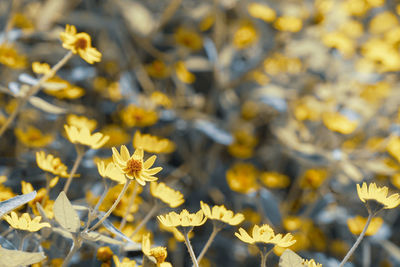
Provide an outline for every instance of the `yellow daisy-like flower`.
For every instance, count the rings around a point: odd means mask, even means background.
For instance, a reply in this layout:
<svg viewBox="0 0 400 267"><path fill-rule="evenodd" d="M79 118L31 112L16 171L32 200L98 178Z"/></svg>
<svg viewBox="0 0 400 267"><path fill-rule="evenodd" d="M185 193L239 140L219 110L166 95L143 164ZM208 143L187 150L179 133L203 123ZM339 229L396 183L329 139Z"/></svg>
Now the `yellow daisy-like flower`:
<svg viewBox="0 0 400 267"><path fill-rule="evenodd" d="M243 21L240 26L236 31L234 34L233 38L233 42L234 46L238 49L244 49L249 47L257 41L259 37L259 35L255 27L252 22L248 21Z"/></svg>
<svg viewBox="0 0 400 267"><path fill-rule="evenodd" d="M175 68L176 74L179 80L183 82L188 84L192 84L196 80L196 76L189 71L186 67L184 62L183 61L179 61L175 64Z"/></svg>
<svg viewBox="0 0 400 267"><path fill-rule="evenodd" d="M80 144L88 146L93 149L97 149L101 147L109 140L109 136L105 136L101 133L99 132L95 133L92 135L88 127L77 128L76 126L64 125L68 138L70 142L76 144Z"/></svg>
<svg viewBox="0 0 400 267"><path fill-rule="evenodd" d="M23 214L18 219L18 215L13 211L12 210L11 215L5 215L3 218L9 223L11 227L15 229L28 231L31 232L35 232L45 227L51 227L50 223L44 222L40 223L41 219L41 216L37 216L32 220L27 212Z"/></svg>
<svg viewBox="0 0 400 267"><path fill-rule="evenodd" d="M290 232L283 236L280 234L275 235L273 230L268 224L263 224L261 227L257 225L254 226L252 232L252 237L242 228L239 229L239 233L235 233L235 236L239 238L243 242L251 244L255 244L259 247L265 247L267 244L267 248L271 249L276 246L284 248L292 246L296 242Z"/></svg>
<svg viewBox="0 0 400 267"><path fill-rule="evenodd" d="M181 27L174 33L175 40L177 43L194 51L198 50L202 48L203 42L201 35L200 35L196 32L190 29L182 27Z"/></svg>
<svg viewBox="0 0 400 267"><path fill-rule="evenodd" d="M142 250L145 255L149 257L154 257L158 266L162 263L164 263L166 258L167 258L167 249L164 247L159 247L151 248L150 235L150 233L146 233L148 234L143 235L142 242Z"/></svg>
<svg viewBox="0 0 400 267"><path fill-rule="evenodd" d="M60 158L54 156L54 155L50 154L46 155L44 151L39 151L41 152L36 152L36 160L38 167L42 169L43 170L62 177L66 178L70 175L67 172L67 166L62 163Z"/></svg>
<svg viewBox="0 0 400 267"><path fill-rule="evenodd" d="M252 17L258 18L264 20L265 22L269 22L273 21L276 17L276 13L275 10L274 10L267 5L254 2L248 4L247 9L249 13Z"/></svg>
<svg viewBox="0 0 400 267"><path fill-rule="evenodd" d="M342 134L349 134L353 133L356 129L358 125L358 121L353 121L349 119L345 116L337 112L327 112L322 115L323 122L326 127L332 131L338 132Z"/></svg>
<svg viewBox="0 0 400 267"><path fill-rule="evenodd" d="M27 60L26 56L22 55L20 55L16 49L15 50L14 46L7 43L4 43L0 45L0 64L3 64L11 68L17 69L21 69L25 67L27 64Z"/></svg>
<svg viewBox="0 0 400 267"><path fill-rule="evenodd" d="M155 91L151 94L150 98L156 105L161 106L168 109L169 108L171 108L173 104L170 98L165 94L159 91Z"/></svg>
<svg viewBox="0 0 400 267"><path fill-rule="evenodd" d="M140 184L144 186L147 182L155 181L159 178L153 176L163 169L160 167L150 168L154 163L157 157L154 155L149 158L144 162L143 161L144 151L140 148L135 150L134 154L131 156L126 146L122 145L120 150L121 152L120 154L115 147L112 148L113 154L113 160L116 166L125 174L128 179L135 179Z"/></svg>
<svg viewBox="0 0 400 267"><path fill-rule="evenodd" d="M240 213L234 214L234 212L230 210L226 209L224 205L218 206L213 206L212 210L207 204L202 201L201 200L200 204L205 216L209 219L219 221L234 226L240 224L245 219L244 215Z"/></svg>
<svg viewBox="0 0 400 267"><path fill-rule="evenodd" d="M118 183L122 184L126 183L126 179L125 176L117 166L112 162L110 162L106 165L104 161L101 161L97 163L97 165L99 174L104 178L108 178Z"/></svg>
<svg viewBox="0 0 400 267"><path fill-rule="evenodd" d="M159 60L154 60L154 61L150 63L145 65L145 69L150 76L154 78L161 79L169 77L171 73L171 68L169 67L163 62Z"/></svg>
<svg viewBox="0 0 400 267"><path fill-rule="evenodd" d="M97 121L93 119L90 119L84 116L78 116L74 114L69 114L67 117L67 124L73 126L74 126L80 129L87 127L91 133L97 126Z"/></svg>
<svg viewBox="0 0 400 267"><path fill-rule="evenodd" d="M118 256L114 255L113 257L114 263L116 267L136 267L136 262L133 260L128 259L130 258L125 258L121 261L120 262Z"/></svg>
<svg viewBox="0 0 400 267"><path fill-rule="evenodd" d="M290 16L283 16L281 17L280 17L275 21L274 26L277 30L291 32L297 32L301 30L303 25L302 22L302 20L298 18Z"/></svg>
<svg viewBox="0 0 400 267"><path fill-rule="evenodd" d="M60 33L60 37L63 43L62 46L67 49L73 52L71 53L77 54L88 63L92 64L95 62L100 62L102 55L97 49L91 46L91 37L87 33L83 32L77 33L76 26L66 24L65 32Z"/></svg>
<svg viewBox="0 0 400 267"><path fill-rule="evenodd" d="M367 220L368 219L357 215L356 217L348 219L347 222L348 227L351 232L355 235L360 235L364 228L366 224ZM380 217L373 217L371 221L365 234L365 235L370 236L375 234L379 230L383 223L383 219Z"/></svg>
<svg viewBox="0 0 400 267"><path fill-rule="evenodd" d="M184 195L178 191L173 189L169 187L164 183L160 183L152 182L150 185L150 191L153 197L155 197L161 200L172 208L178 207L179 206L184 203Z"/></svg>
<svg viewBox="0 0 400 267"><path fill-rule="evenodd" d="M186 232L190 232L194 226L199 226L203 225L206 221L207 219L208 218L204 216L204 214L202 210L200 210L196 213L191 214L185 209L183 209L179 215L175 212L171 212L165 215L163 215L157 216L158 220L164 225L168 227L176 227L183 228L182 230L187 230L184 228L189 228L190 229Z"/></svg>
<svg viewBox="0 0 400 267"><path fill-rule="evenodd" d="M290 184L290 180L288 176L277 172L262 172L260 176L260 179L264 185L270 188L285 188L289 186Z"/></svg>
<svg viewBox="0 0 400 267"><path fill-rule="evenodd" d="M135 149L142 148L144 151L152 153L170 153L174 151L175 149L175 144L171 141L169 139L163 138L159 138L159 137L148 134L141 134L140 131L136 131L133 140L133 145Z"/></svg>
<svg viewBox="0 0 400 267"><path fill-rule="evenodd" d="M237 163L231 168L226 172L226 179L231 190L241 193L245 194L250 193L256 191L259 187L256 179L258 174L257 170L252 164L246 163Z"/></svg>
<svg viewBox="0 0 400 267"><path fill-rule="evenodd" d="M136 126L141 127L150 126L156 123L158 119L158 117L157 112L153 110L149 110L133 105L129 105L122 110L120 114L122 120L124 124L128 127L132 127Z"/></svg>
<svg viewBox="0 0 400 267"><path fill-rule="evenodd" d="M322 267L322 264L321 264L317 262L316 263L314 259L310 259L312 260L304 260L303 265L306 267Z"/></svg>
<svg viewBox="0 0 400 267"><path fill-rule="evenodd" d="M46 146L53 142L54 138L52 135L48 134L44 134L38 129L32 126L27 126L29 127L25 131L17 127L14 131L16 136L18 140L26 146L28 147L37 148Z"/></svg>
<svg viewBox="0 0 400 267"><path fill-rule="evenodd" d="M112 259L113 254L114 254L112 250L108 246L104 246L99 248L98 248L96 256L97 259L102 262L106 262Z"/></svg>
<svg viewBox="0 0 400 267"><path fill-rule="evenodd" d="M360 200L366 204L367 208L370 213L374 214L382 209L391 209L397 207L400 203L400 196L398 193L387 196L388 192L388 187L384 186L385 187L377 187L375 183L370 183L369 186L364 182L361 187L357 183L357 192Z"/></svg>

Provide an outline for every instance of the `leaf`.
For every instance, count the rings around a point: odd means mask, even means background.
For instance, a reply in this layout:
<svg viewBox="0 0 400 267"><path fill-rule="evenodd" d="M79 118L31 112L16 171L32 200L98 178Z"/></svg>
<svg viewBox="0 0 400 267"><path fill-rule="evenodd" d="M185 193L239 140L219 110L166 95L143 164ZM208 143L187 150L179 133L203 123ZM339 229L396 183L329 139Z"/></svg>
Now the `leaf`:
<svg viewBox="0 0 400 267"><path fill-rule="evenodd" d="M27 194L19 195L17 196L2 202L0 202L0 218L4 215L13 210L23 205L32 200L36 197L36 191L34 191L32 192Z"/></svg>
<svg viewBox="0 0 400 267"><path fill-rule="evenodd" d="M294 252L289 249L286 249L281 256L279 262L279 267L304 267L303 263L303 259L298 255Z"/></svg>
<svg viewBox="0 0 400 267"><path fill-rule="evenodd" d="M61 235L66 238L70 239L74 239L74 236L69 232L61 228L52 228L53 231Z"/></svg>
<svg viewBox="0 0 400 267"><path fill-rule="evenodd" d="M62 191L57 198L54 204L53 210L56 221L66 230L70 232L76 233L80 228L80 221L79 217L77 213L73 208L70 202L63 191Z"/></svg>
<svg viewBox="0 0 400 267"><path fill-rule="evenodd" d="M44 253L42 252L37 252L35 253L31 252L27 252L16 250L10 250L0 247L0 266L6 266L11 267L24 265L23 266L29 265L43 261L46 257Z"/></svg>
<svg viewBox="0 0 400 267"><path fill-rule="evenodd" d="M124 244L124 242L117 240L116 240L112 238L101 234L97 232L90 232L86 233L82 233L81 235L84 239L95 242L98 241L99 241L111 244L122 245Z"/></svg>
<svg viewBox="0 0 400 267"><path fill-rule="evenodd" d="M38 97L33 96L29 98L29 102L35 107L44 111L48 113L57 114L61 114L66 113L66 109L62 108L47 102L44 100Z"/></svg>

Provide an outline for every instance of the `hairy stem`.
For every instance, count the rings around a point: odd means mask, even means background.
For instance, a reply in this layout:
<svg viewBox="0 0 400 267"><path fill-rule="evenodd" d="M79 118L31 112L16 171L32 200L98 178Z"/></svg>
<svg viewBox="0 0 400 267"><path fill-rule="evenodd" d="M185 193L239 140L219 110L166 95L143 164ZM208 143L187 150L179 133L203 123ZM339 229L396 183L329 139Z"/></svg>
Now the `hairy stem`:
<svg viewBox="0 0 400 267"><path fill-rule="evenodd" d="M366 224L364 227L364 228L360 235L352 247L348 252L340 264L339 267L343 267L344 265L348 260L354 252L361 242L365 234L372 219L374 215L373 214L369 214Z"/></svg>
<svg viewBox="0 0 400 267"><path fill-rule="evenodd" d="M204 246L201 252L197 258L197 261L200 263L203 257L214 240L216 236L221 229L214 225L213 226L213 230L208 240Z"/></svg>
<svg viewBox="0 0 400 267"><path fill-rule="evenodd" d="M92 227L87 231L92 231L96 229L97 227L101 225L104 220L107 219L112 212L116 207L120 201L122 197L125 193L131 181L131 180L128 179L118 197L115 202L114 202L112 206L102 218Z"/></svg>
<svg viewBox="0 0 400 267"><path fill-rule="evenodd" d="M78 167L79 166L82 159L85 153L82 150L82 149L77 146L76 145L77 156L70 174L66 183L63 190L65 192L66 196L69 189L70 185L72 181L72 179L76 172Z"/></svg>
<svg viewBox="0 0 400 267"><path fill-rule="evenodd" d="M186 245L189 252L191 258L193 262L193 266L195 267L199 267L198 263L197 261L192 247L188 236L189 233L185 232L183 233L185 241L185 245Z"/></svg>
<svg viewBox="0 0 400 267"><path fill-rule="evenodd" d="M119 230L123 229L124 225L125 226L127 219L137 194L138 183L136 181L134 187L132 194L131 192L131 195L129 201L128 206L123 218L119 227Z"/></svg>

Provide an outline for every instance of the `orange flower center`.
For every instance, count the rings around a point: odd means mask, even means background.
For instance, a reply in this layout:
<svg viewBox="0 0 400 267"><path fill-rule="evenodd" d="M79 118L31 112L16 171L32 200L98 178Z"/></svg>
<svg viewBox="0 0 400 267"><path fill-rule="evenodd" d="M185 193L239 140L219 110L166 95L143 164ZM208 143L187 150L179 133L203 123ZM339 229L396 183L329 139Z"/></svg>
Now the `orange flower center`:
<svg viewBox="0 0 400 267"><path fill-rule="evenodd" d="M75 44L76 48L79 49L85 50L88 46L88 43L86 39L84 38L81 38L77 39L77 40Z"/></svg>
<svg viewBox="0 0 400 267"><path fill-rule="evenodd" d="M142 162L138 160L132 159L130 159L127 163L127 165L124 171L129 175L133 177L135 173L137 175L142 169Z"/></svg>

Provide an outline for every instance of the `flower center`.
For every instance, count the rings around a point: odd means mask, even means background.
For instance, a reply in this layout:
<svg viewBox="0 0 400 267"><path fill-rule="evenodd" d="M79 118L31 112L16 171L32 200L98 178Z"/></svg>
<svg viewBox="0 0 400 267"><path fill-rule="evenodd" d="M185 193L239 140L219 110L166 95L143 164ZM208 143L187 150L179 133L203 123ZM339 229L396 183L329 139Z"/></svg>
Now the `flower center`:
<svg viewBox="0 0 400 267"><path fill-rule="evenodd" d="M81 49L83 50L87 48L88 44L87 40L83 38L79 38L76 42L76 44L75 44L77 49Z"/></svg>
<svg viewBox="0 0 400 267"><path fill-rule="evenodd" d="M138 174L142 169L142 162L138 160L132 159L130 159L127 163L127 165L124 171L129 175L134 176L134 174Z"/></svg>

